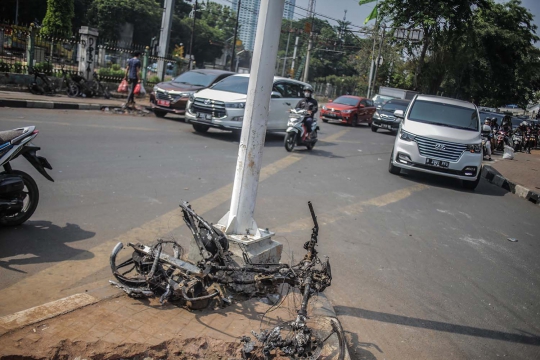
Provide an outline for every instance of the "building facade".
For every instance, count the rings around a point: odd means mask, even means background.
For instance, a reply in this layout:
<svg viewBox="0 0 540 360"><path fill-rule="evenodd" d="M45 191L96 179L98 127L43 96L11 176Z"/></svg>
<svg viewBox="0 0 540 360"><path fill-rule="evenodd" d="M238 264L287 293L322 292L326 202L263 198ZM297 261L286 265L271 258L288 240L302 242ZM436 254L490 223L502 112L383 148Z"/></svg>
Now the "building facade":
<svg viewBox="0 0 540 360"><path fill-rule="evenodd" d="M239 28L238 37L242 42L246 50L253 51L257 27L258 16L261 0L242 0L239 16ZM283 16L285 19L292 20L294 15L295 4L296 0L288 0L285 4ZM238 0L232 0L232 8L235 12L238 8Z"/></svg>

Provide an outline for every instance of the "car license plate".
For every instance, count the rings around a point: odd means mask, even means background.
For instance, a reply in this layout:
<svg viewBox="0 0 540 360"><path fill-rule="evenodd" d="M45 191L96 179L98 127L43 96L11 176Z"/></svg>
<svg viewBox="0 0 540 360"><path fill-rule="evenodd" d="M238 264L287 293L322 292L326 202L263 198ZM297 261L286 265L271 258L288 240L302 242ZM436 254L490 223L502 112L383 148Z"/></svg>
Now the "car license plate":
<svg viewBox="0 0 540 360"><path fill-rule="evenodd" d="M381 128L390 129L391 128L390 125L385 124L381 124L380 126Z"/></svg>
<svg viewBox="0 0 540 360"><path fill-rule="evenodd" d="M166 100L163 100L157 99L157 105L168 107L170 107L170 101Z"/></svg>
<svg viewBox="0 0 540 360"><path fill-rule="evenodd" d="M443 161L427 158L426 160L426 164L429 165L437 167L446 168L448 168L449 164L449 162Z"/></svg>
<svg viewBox="0 0 540 360"><path fill-rule="evenodd" d="M327 113L326 116L331 118L335 118L337 116L335 114L331 113Z"/></svg>
<svg viewBox="0 0 540 360"><path fill-rule="evenodd" d="M207 120L211 121L212 120L212 116L211 114L197 113L197 119L203 120Z"/></svg>

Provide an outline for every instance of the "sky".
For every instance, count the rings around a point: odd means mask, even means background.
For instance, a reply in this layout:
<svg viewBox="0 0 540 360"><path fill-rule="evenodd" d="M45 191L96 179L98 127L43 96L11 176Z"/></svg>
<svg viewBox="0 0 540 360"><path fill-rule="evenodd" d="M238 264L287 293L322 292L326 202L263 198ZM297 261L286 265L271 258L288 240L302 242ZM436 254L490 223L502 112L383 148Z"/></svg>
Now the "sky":
<svg viewBox="0 0 540 360"><path fill-rule="evenodd" d="M347 20L351 22L353 25L364 26L364 21L368 15L369 15L376 3L374 2L359 6L358 4L358 0L316 0L316 5L315 12L321 14L337 19L343 20L344 10L347 10ZM540 0L522 0L522 6L529 9L534 16L535 14L535 23L540 29ZM307 8L309 0L296 0L295 20L306 16L306 11L299 8ZM230 5L230 1L224 0L210 0L226 5ZM333 26L338 24L334 21L328 19ZM369 25L373 25L374 20L367 24ZM503 0L495 0L498 2L506 2ZM540 34L540 30L537 30L537 34ZM538 47L539 43L536 44Z"/></svg>

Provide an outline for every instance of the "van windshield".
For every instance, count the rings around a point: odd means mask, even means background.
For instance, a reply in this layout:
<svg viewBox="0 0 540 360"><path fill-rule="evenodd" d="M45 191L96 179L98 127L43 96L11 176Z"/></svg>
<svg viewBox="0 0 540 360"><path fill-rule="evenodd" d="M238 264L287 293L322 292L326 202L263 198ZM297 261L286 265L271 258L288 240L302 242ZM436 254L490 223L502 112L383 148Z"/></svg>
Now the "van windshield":
<svg viewBox="0 0 540 360"><path fill-rule="evenodd" d="M241 76L230 76L212 86L211 89L216 90L231 92L242 94L247 94L248 87L249 81L249 77Z"/></svg>
<svg viewBox="0 0 540 360"><path fill-rule="evenodd" d="M415 121L437 125L473 131L478 131L479 127L479 120L477 110L459 106L435 102L416 100L413 105L408 116L408 119Z"/></svg>

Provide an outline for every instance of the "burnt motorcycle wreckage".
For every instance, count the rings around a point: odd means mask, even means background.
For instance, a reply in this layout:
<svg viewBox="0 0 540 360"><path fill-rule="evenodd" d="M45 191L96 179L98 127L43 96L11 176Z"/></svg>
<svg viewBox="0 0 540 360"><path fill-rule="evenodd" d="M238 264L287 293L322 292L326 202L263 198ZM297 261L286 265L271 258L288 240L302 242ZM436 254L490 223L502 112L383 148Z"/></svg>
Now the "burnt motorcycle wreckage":
<svg viewBox="0 0 540 360"><path fill-rule="evenodd" d="M114 285L122 289L131 297L145 297L160 296L160 302L170 301L175 302L192 310L198 310L213 306L228 306L234 299L278 293L278 286L287 286L298 290L302 296L301 307L297 310L297 319L257 334L253 333L262 346L264 357L268 358L274 348L292 358L318 359L327 341L332 335L337 336L338 351L337 358L344 359L345 346L343 332L338 322L331 322L331 332L321 332L311 328L308 324L307 310L309 301L313 296L330 286L332 278L328 256L321 262L316 249L319 229L312 204L308 203L314 224L310 240L303 245L307 252L301 261L294 265L275 263L256 264L249 261L247 254L243 249L244 265L239 265L235 262L229 249L229 242L225 234L206 221L194 211L188 203L184 202L180 205L186 225L190 229L202 259L195 264L181 259L183 251L180 245L174 241L158 240L154 246L128 243L134 249L131 258L117 265L117 256L124 245L119 242L110 255L110 265L114 276L119 282L109 281ZM243 354L246 359L250 357L255 345L249 337L242 337L244 345ZM163 250L165 244L172 245L173 255L166 254Z"/></svg>

